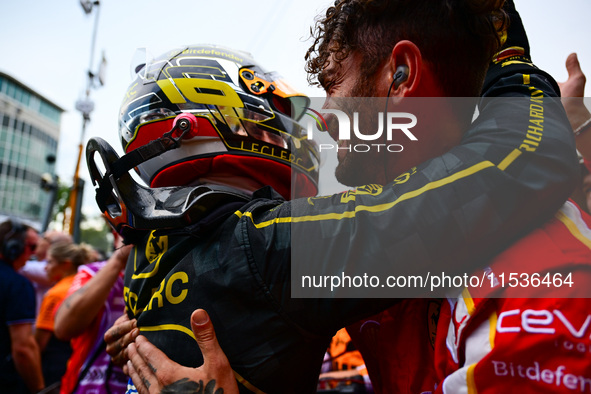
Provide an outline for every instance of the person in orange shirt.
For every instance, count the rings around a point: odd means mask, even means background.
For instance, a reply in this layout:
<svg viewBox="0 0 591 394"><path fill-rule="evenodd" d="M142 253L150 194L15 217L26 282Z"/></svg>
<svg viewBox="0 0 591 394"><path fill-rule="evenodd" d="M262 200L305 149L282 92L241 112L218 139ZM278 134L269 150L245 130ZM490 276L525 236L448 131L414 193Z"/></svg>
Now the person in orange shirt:
<svg viewBox="0 0 591 394"><path fill-rule="evenodd" d="M70 341L61 341L54 336L54 318L55 310L65 298L80 265L90 262L93 251L91 247L85 244L78 245L65 242L59 242L52 245L49 250L46 270L48 278L57 283L48 290L42 301L36 323L35 338L41 351L43 375L48 386L60 381L66 369L66 365L71 353Z"/></svg>

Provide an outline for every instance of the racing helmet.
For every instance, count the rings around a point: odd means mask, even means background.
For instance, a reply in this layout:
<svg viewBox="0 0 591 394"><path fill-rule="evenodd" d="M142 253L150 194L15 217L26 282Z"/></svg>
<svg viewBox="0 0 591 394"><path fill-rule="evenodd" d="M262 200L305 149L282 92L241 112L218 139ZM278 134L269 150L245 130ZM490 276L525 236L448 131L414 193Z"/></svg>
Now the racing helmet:
<svg viewBox="0 0 591 394"><path fill-rule="evenodd" d="M119 133L124 151L128 153L161 137L173 128L175 116L188 112L197 118L197 126L183 136L181 146L139 164L136 169L143 181L152 188L174 186L194 185L209 179L247 178L259 185L270 185L285 198L312 196L317 193L319 154L315 143L307 139L306 130L299 122L309 102L308 97L294 90L275 72L267 72L247 53L213 45L193 45L169 51L138 68L135 79L129 87L122 103L119 118Z"/></svg>

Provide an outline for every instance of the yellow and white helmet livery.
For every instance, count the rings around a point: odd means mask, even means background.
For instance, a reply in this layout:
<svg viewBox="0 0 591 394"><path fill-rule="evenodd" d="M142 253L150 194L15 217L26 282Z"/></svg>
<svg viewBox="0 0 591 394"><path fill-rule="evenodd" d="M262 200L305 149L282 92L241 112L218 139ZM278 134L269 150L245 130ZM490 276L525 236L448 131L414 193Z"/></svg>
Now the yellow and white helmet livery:
<svg viewBox="0 0 591 394"><path fill-rule="evenodd" d="M267 72L246 53L214 45L194 45L170 51L142 66L127 91L121 107L119 119L119 132L124 150L128 153L160 137L173 128L175 116L188 112L197 118L197 126L184 136L180 148L168 151L136 166L141 178L152 187L176 186L196 184L205 179L222 179L233 176L247 178L260 185L271 185L285 198L311 196L317 193L319 155L315 144L307 139L306 130L298 123L309 102L308 97L294 90L276 72Z"/></svg>

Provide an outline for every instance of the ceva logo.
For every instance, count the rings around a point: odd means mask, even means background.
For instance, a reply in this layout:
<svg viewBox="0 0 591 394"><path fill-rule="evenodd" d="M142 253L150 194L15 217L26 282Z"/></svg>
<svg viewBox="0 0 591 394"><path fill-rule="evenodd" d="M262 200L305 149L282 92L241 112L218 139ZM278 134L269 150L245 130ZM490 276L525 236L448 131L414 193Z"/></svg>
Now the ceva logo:
<svg viewBox="0 0 591 394"><path fill-rule="evenodd" d="M418 124L416 116L410 113L402 112L388 112L385 117L383 112L377 113L378 119L378 124L377 131L368 133L360 130L359 112L354 112L352 123L349 117L345 112L334 109L322 109L320 112L308 107L305 108L310 112L305 112L309 117L307 127L308 140L313 140L315 131L327 131L328 127L327 123L322 113L335 115L338 121L338 140L344 141L351 140L351 129L357 139L363 141L373 141L381 139L384 132L384 121L386 121L386 141L392 141L394 131L401 131L412 141L417 141L416 136L409 130ZM391 152L399 152L403 150L403 146L399 144L392 144L378 143L366 144L362 143L342 147L332 144L319 144L320 150L338 149L336 150L346 149L350 151L363 152L367 152L375 148L379 151L382 146Z"/></svg>

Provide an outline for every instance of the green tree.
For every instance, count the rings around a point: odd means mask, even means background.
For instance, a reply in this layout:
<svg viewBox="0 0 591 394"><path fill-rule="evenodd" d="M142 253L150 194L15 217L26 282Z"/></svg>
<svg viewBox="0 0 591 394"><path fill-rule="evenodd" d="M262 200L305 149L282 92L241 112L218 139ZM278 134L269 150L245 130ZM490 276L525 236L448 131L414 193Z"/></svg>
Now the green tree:
<svg viewBox="0 0 591 394"><path fill-rule="evenodd" d="M98 216L82 222L81 225L80 234L81 242L89 244L95 248L98 251L106 255L112 252L113 238L109 227L100 216Z"/></svg>

